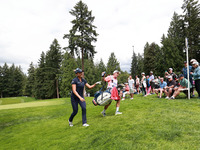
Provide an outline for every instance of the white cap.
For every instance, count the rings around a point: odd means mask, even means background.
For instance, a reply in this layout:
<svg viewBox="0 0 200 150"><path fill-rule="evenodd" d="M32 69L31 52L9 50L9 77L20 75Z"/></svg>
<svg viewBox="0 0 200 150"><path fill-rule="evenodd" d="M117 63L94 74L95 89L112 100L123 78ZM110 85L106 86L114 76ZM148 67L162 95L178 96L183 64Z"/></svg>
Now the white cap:
<svg viewBox="0 0 200 150"><path fill-rule="evenodd" d="M113 73L117 73L121 74L122 73L117 70L116 70L112 73L115 74Z"/></svg>
<svg viewBox="0 0 200 150"><path fill-rule="evenodd" d="M198 62L197 61L196 59L192 59L191 58L190 63L194 62Z"/></svg>
<svg viewBox="0 0 200 150"><path fill-rule="evenodd" d="M171 68L169 68L169 70L174 70Z"/></svg>
<svg viewBox="0 0 200 150"><path fill-rule="evenodd" d="M200 64L196 61L191 64L193 65L198 65Z"/></svg>
<svg viewBox="0 0 200 150"><path fill-rule="evenodd" d="M141 74L145 74L143 71Z"/></svg>

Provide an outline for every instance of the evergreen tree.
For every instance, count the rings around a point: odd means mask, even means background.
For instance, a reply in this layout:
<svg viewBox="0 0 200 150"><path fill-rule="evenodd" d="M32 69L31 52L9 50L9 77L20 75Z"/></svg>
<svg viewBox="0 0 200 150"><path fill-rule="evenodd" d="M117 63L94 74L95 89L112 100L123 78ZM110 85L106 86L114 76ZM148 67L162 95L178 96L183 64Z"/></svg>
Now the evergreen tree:
<svg viewBox="0 0 200 150"><path fill-rule="evenodd" d="M71 15L75 17L75 19L71 22L73 25L72 29L71 29L69 34L65 34L63 38L68 38L69 40L69 45L68 47L72 56L76 53L76 55L80 56L80 52L82 55L82 70L84 70L84 59L91 58L93 58L96 52L93 45L92 46L92 42L96 42L97 40L96 38L98 35L95 29L97 28L93 25L93 24L95 17L92 16L92 11L90 11L88 10L88 6L80 0L74 7L70 12Z"/></svg>
<svg viewBox="0 0 200 150"><path fill-rule="evenodd" d="M0 65L0 96L2 99L3 95L3 69Z"/></svg>
<svg viewBox="0 0 200 150"><path fill-rule="evenodd" d="M102 59L100 59L100 62L95 65L96 71L96 78L98 78L98 80L101 80L101 73L105 71L106 71L106 67Z"/></svg>
<svg viewBox="0 0 200 150"><path fill-rule="evenodd" d="M120 66L120 64L117 59L114 53L115 52L112 52L109 58L107 65L107 74L114 74L112 73L116 70L121 71Z"/></svg>
<svg viewBox="0 0 200 150"><path fill-rule="evenodd" d="M136 76L137 74L139 78L140 77L142 72L144 72L144 59L143 54L138 53L137 59L138 61L138 65L136 73ZM134 78L134 77L133 76L133 78Z"/></svg>
<svg viewBox="0 0 200 150"><path fill-rule="evenodd" d="M159 65L157 61L158 61L157 59L158 55L157 55L160 49L158 45L154 43L153 42L150 46L147 42L144 49L144 69L146 74L149 74L150 71L153 71L155 74L156 68L156 66Z"/></svg>
<svg viewBox="0 0 200 150"><path fill-rule="evenodd" d="M131 65L131 73L132 77L135 77L136 73L137 75L138 65L138 61L136 53L133 51L133 53Z"/></svg>
<svg viewBox="0 0 200 150"><path fill-rule="evenodd" d="M184 20L186 31L186 37L188 38L189 52L189 59L195 59L199 61L200 61L200 4L198 4L198 0L184 0L184 2L182 6L182 8L185 14L184 15Z"/></svg>
<svg viewBox="0 0 200 150"><path fill-rule="evenodd" d="M60 66L62 59L61 48L56 39L55 38L51 45L49 51L47 51L46 56L45 73L45 83L44 83L46 87L47 91L46 95L48 99L49 98L59 98L59 93L58 80L58 76L60 72Z"/></svg>
<svg viewBox="0 0 200 150"><path fill-rule="evenodd" d="M38 66L40 67L36 68L35 73L35 79L34 90L35 94L34 94L36 99L44 99L48 96L46 96L47 90L45 84L45 57L46 57L44 52L42 52L39 62Z"/></svg>
<svg viewBox="0 0 200 150"><path fill-rule="evenodd" d="M63 60L61 64L61 68L60 70L61 72L59 77L60 81L60 95L63 97L69 97L72 90L71 83L72 80L75 76L74 70L78 67L76 60L67 52L64 55Z"/></svg>
<svg viewBox="0 0 200 150"><path fill-rule="evenodd" d="M31 63L28 70L28 75L26 85L25 91L26 95L33 97L34 97L34 91L35 77L35 67L33 66L33 62L31 62Z"/></svg>

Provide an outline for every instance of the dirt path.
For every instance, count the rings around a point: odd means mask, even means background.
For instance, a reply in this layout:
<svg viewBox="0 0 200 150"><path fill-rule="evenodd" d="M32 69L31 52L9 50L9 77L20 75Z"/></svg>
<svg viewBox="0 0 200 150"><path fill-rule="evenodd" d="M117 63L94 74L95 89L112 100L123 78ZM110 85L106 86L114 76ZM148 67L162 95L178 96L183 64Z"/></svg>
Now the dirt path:
<svg viewBox="0 0 200 150"><path fill-rule="evenodd" d="M14 104L4 105L0 105L0 110L9 109L23 108L30 107L35 107L44 106L55 105L59 105L64 103L64 100L56 100L52 101L50 100L48 101L39 101L35 102L37 101L31 102L22 103Z"/></svg>

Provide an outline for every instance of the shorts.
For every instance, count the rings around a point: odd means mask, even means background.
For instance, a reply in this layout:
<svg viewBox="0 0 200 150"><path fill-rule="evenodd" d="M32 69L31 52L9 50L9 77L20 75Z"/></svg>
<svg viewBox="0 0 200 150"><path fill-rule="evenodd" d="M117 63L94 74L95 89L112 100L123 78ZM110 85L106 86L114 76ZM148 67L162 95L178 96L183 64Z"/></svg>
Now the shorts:
<svg viewBox="0 0 200 150"><path fill-rule="evenodd" d="M130 94L133 94L134 92L133 88L132 90L131 88L129 91Z"/></svg>

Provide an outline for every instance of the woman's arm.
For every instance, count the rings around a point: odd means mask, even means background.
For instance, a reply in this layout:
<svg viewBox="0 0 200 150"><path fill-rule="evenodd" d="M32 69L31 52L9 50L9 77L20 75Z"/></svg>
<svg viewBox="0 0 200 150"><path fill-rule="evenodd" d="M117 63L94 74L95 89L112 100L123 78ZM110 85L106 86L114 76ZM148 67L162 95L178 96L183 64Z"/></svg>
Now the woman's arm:
<svg viewBox="0 0 200 150"><path fill-rule="evenodd" d="M90 85L87 83L85 84L87 88L88 87L90 89L95 87L96 85L96 83L92 85Z"/></svg>
<svg viewBox="0 0 200 150"><path fill-rule="evenodd" d="M81 101L85 101L85 99L80 96L76 90L76 84L72 84L72 91Z"/></svg>

